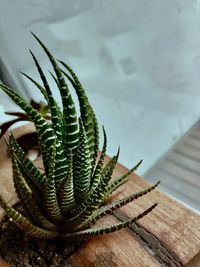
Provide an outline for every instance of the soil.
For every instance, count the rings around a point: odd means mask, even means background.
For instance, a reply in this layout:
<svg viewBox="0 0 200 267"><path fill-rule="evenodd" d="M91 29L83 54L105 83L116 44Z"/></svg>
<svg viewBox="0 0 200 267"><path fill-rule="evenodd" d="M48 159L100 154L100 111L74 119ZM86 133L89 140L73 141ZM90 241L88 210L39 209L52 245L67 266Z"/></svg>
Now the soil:
<svg viewBox="0 0 200 267"><path fill-rule="evenodd" d="M80 243L74 243L69 244L64 241L56 240L48 240L48 241L31 238L29 237L12 222L5 216L0 223L0 256L12 266L17 267L52 267L57 266L61 267L67 266L67 258L77 250L81 245ZM19 205L17 205L16 209L20 210L21 209Z"/></svg>

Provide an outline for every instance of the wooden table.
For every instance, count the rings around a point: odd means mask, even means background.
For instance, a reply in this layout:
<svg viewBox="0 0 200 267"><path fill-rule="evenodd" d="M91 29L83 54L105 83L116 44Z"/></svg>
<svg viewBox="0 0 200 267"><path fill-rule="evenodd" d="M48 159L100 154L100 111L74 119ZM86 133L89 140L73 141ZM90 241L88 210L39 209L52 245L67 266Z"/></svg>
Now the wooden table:
<svg viewBox="0 0 200 267"><path fill-rule="evenodd" d="M94 238L84 243L79 250L72 254L66 262L66 266L77 267L103 266L146 267L173 266L200 267L200 217L158 190L154 191L119 210L114 215L110 215L105 219L101 219L98 224L117 222L126 218L135 216L157 201L159 204L151 213L130 227L108 235L103 237ZM16 202L16 198L13 187L11 175L10 163L6 155L6 146L1 142L0 145L0 193L12 204ZM133 173L128 182L116 192L115 198L119 198L148 187L148 183ZM114 171L114 177L120 176L128 170L119 163ZM32 126L27 126L15 130L16 136L32 131ZM0 267L5 266L9 266L0 258ZM0 220L4 212L0 209ZM162 176L157 178L162 180Z"/></svg>

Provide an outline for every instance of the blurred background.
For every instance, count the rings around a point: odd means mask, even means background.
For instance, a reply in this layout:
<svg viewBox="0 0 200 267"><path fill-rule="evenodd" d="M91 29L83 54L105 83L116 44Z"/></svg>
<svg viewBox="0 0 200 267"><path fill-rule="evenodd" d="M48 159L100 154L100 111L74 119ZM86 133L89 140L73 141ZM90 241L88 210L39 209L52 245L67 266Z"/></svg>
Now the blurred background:
<svg viewBox="0 0 200 267"><path fill-rule="evenodd" d="M165 0L115 0L109 1L87 0L61 0L57 1L51 0L0 0L0 78L2 82L11 86L24 95L26 99L44 100L35 87L18 72L22 71L40 81L28 49L32 50L39 60L51 82L52 89L58 101L60 101L55 85L48 72L51 67L44 53L30 33L31 30L44 42L55 56L67 62L76 72L83 84L90 101L96 113L100 125L104 125L107 131L108 139L108 155L115 154L119 144L121 151L119 161L129 169L142 158L144 162L137 173L151 182L162 179L161 189L196 209L200 209L200 127L198 123L200 116L200 1ZM16 110L16 106L0 91L0 123L8 119L3 112L7 110Z"/></svg>

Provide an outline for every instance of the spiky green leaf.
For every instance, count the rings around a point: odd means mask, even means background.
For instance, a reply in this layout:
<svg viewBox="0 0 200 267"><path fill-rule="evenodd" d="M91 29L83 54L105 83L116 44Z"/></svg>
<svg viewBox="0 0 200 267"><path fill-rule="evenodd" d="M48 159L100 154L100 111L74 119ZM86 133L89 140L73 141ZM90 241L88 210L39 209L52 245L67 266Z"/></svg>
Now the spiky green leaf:
<svg viewBox="0 0 200 267"><path fill-rule="evenodd" d="M58 88L60 92L63 106L63 119L65 130L65 137L66 149L73 150L77 147L78 143L78 139L79 133L77 116L75 106L70 92L68 86L65 81L63 74L56 61L50 52L46 47L36 35L32 33L35 38L44 50L48 57L54 69L55 73L56 74L59 87Z"/></svg>

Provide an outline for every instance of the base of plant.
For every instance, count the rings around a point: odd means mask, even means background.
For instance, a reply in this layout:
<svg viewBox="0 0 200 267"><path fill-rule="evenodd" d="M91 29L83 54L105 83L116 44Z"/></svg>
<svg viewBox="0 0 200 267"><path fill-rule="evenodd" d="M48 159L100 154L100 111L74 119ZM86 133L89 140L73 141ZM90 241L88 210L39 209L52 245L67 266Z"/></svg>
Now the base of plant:
<svg viewBox="0 0 200 267"><path fill-rule="evenodd" d="M0 223L0 256L12 266L19 267L27 267L29 266L36 267L43 266L41 267L58 266L62 266L66 265L68 257L76 250L80 247L81 243L66 243L66 241L42 240L30 238L5 216ZM20 206L18 206L16 210L20 210Z"/></svg>

